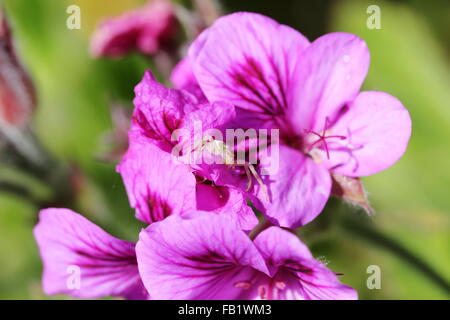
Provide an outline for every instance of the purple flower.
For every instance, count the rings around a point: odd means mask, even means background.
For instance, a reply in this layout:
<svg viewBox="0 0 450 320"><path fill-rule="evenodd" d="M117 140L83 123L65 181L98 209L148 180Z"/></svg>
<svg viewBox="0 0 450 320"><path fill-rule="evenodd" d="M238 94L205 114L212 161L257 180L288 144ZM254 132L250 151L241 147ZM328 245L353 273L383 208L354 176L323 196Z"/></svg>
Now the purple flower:
<svg viewBox="0 0 450 320"><path fill-rule="evenodd" d="M271 227L260 233L253 242L245 233L237 228L233 221L222 215L216 215L206 212L193 212L182 217L175 215L151 225L141 233L137 244L115 238L83 217L68 209L49 208L41 211L40 220L34 231L44 265L43 282L44 292L49 295L66 294L81 298L96 298L110 296L124 297L128 299L337 299L357 299L356 291L338 281L336 275L314 258L306 247L295 235L276 227Z"/></svg>
<svg viewBox="0 0 450 320"><path fill-rule="evenodd" d="M138 50L145 54L154 54L164 46L173 33L175 25L175 19L172 6L170 2L166 0L153 0L143 7L126 13L118 17L107 20L102 23L92 36L91 45L91 52L93 56L98 57L106 56L115 58L120 57L132 50Z"/></svg>
<svg viewBox="0 0 450 320"><path fill-rule="evenodd" d="M306 246L293 234L277 227L271 227L258 235L256 239L252 242L245 233L237 229L230 221L222 216L196 213L195 215L182 217L174 216L153 224L141 232L136 249L142 281L154 299L211 299L215 300L236 299L357 299L357 294L355 290L340 283L335 274L313 258Z"/></svg>
<svg viewBox="0 0 450 320"><path fill-rule="evenodd" d="M178 129L183 129L194 135L193 122L198 121L202 123L203 129L218 128L234 117L234 107L227 103L218 102L211 104L199 102L196 97L185 91L167 88L156 81L150 72L146 72L142 80L135 88L136 98L134 99L135 109L133 114L132 127L129 133L129 148L117 169L122 176L129 198L131 206L136 210L136 217L147 224L162 220L170 215L180 215L188 213L194 210L204 210L226 215L235 221L237 226L245 230L251 230L258 222L242 191L236 187L216 186L206 177L202 175L201 166L196 171L190 166L180 161L172 152L178 142L172 139L173 132Z"/></svg>
<svg viewBox="0 0 450 320"><path fill-rule="evenodd" d="M43 280L43 286L45 293L49 295L60 294L67 294L75 297L88 298L95 298L109 296L118 296L130 299L146 299L148 295L143 285L139 275L135 250L135 243L122 240L113 237L80 215L68 209L49 208L41 211L39 222L34 229L34 235L38 244L44 265Z"/></svg>
<svg viewBox="0 0 450 320"><path fill-rule="evenodd" d="M322 36L311 43L297 31L261 15L250 13L235 13L219 19L196 39L190 48L188 57L191 70L203 93L209 101L228 101L236 105L236 117L232 126L240 128L275 128L280 130L279 168L263 178L266 188L254 183L251 192L257 199L254 204L266 214L272 222L284 227L298 227L314 219L322 210L329 197L331 188L331 172L351 177L367 176L386 169L395 163L405 152L411 132L411 122L408 112L398 100L386 93L371 91L358 92L369 68L369 52L364 41L355 35L344 33L333 33ZM240 173L232 184L245 189L247 177ZM172 76L179 79L180 73ZM189 80L189 87L195 88Z"/></svg>

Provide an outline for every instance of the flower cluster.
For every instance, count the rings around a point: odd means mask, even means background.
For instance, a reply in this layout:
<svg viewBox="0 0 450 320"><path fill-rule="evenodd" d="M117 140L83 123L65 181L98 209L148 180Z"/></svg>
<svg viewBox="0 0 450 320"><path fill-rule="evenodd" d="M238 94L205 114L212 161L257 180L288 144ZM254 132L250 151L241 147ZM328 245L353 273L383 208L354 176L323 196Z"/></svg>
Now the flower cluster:
<svg viewBox="0 0 450 320"><path fill-rule="evenodd" d="M297 31L259 14L241 12L222 17L200 34L190 46L187 56L174 68L171 78L174 88L163 86L148 70L135 89L134 109L129 132L129 147L117 168L123 179L131 206L135 209L136 217L149 226L140 233L137 244L117 239L69 209L50 208L42 211L35 233L44 264L43 286L47 294L65 293L77 297L119 296L136 299L357 299L357 291L340 283L335 274L317 260L295 234L294 229L309 223L321 212L330 196L333 174L354 178L374 174L393 165L404 154L411 132L411 122L408 112L397 99L386 93L371 91L359 92L369 66L369 53L365 42L353 34L329 33L311 43ZM231 130L244 132L243 139L222 140ZM78 282L70 283L68 270L77 270ZM265 137L249 135L249 130L264 132ZM255 212L260 212L263 220L259 225Z"/></svg>

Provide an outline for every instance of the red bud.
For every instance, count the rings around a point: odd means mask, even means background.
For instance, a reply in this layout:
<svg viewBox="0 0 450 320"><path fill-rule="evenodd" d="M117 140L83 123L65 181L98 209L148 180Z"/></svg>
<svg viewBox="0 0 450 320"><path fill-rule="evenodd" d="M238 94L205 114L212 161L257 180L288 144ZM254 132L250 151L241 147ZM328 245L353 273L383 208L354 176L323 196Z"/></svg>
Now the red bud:
<svg viewBox="0 0 450 320"><path fill-rule="evenodd" d="M31 80L26 72L21 65L16 55L8 22L4 10L0 11L0 122L10 125L22 127L26 125L29 121L36 104L36 97L34 87Z"/></svg>

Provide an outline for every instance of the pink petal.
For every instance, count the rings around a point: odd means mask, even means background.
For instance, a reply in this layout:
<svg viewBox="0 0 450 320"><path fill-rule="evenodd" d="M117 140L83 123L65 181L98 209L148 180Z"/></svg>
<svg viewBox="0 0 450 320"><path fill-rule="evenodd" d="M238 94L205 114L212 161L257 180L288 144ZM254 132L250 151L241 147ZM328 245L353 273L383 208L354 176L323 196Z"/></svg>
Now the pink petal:
<svg viewBox="0 0 450 320"><path fill-rule="evenodd" d="M263 231L255 238L254 242L258 249L266 260L270 262L268 266L271 274L274 275L278 270L278 268L283 266L287 260L313 260L314 258L306 245L300 241L300 240L295 234L277 227L270 227Z"/></svg>
<svg viewBox="0 0 450 320"><path fill-rule="evenodd" d="M225 217L197 212L188 219L177 216L172 216L161 222L155 223L142 231L136 249L139 265L139 270L145 285L154 299L174 299L185 300L204 299L211 300L234 299L241 291L235 284L250 278L256 271L267 272L264 260L245 233L235 228L234 224Z"/></svg>
<svg viewBox="0 0 450 320"><path fill-rule="evenodd" d="M193 142L197 142L193 139L197 139L200 144L204 138L211 134L210 130L217 130L221 129L232 120L234 119L236 115L234 106L228 102L222 101L218 101L210 104L204 104L198 105L196 109L186 113L182 123L181 129L185 129L192 134L190 135ZM200 126L201 130L196 130L196 126ZM222 137L226 137L225 136L221 130Z"/></svg>
<svg viewBox="0 0 450 320"><path fill-rule="evenodd" d="M318 261L314 259L309 250L298 238L295 234L289 232L277 227L270 227L257 236L254 242L263 256L270 264L272 279L266 284L269 298L284 300L336 300L357 299L357 292L352 288L340 283L335 274Z"/></svg>
<svg viewBox="0 0 450 320"><path fill-rule="evenodd" d="M236 224L237 228L248 231L252 230L258 223L258 221L251 207L247 205L247 201L242 192L234 188L204 184L197 184L197 209L205 211L213 211L221 215L227 216Z"/></svg>
<svg viewBox="0 0 450 320"><path fill-rule="evenodd" d="M193 110L197 108L198 101L195 97L184 91L168 88L157 82L150 71L146 71L142 80L135 88L135 98L133 101L135 108L133 115L133 125L137 127L143 135L155 141L156 144L167 151L170 151L173 146L177 143L171 139L173 131L180 128L186 109Z"/></svg>
<svg viewBox="0 0 450 320"><path fill-rule="evenodd" d="M196 181L195 176L187 165L180 162L171 154L161 150L138 132L133 129L130 133L130 145L120 164L118 165L117 170L122 176L129 198L130 204L136 211L136 217L143 222L150 223L161 220L170 215L175 214L182 214L196 209L196 193L195 195Z"/></svg>
<svg viewBox="0 0 450 320"><path fill-rule="evenodd" d="M262 124L269 118L282 114L286 107L289 84L298 56L308 45L308 41L298 32L288 26L282 25L271 19L261 15L253 13L240 12L228 15L218 19L211 27L202 33L192 45L189 51L189 57L193 66L195 76L209 101L223 100L233 102L237 107L255 112L255 117L260 117Z"/></svg>
<svg viewBox="0 0 450 320"><path fill-rule="evenodd" d="M146 298L147 294L142 284L138 271L134 243L118 239L113 237L83 217L68 209L49 208L41 211L39 224L34 228L34 235L38 244L44 265L43 282L44 291L49 295L60 294L68 294L75 297L94 298L109 296L122 296L130 298L142 299ZM74 278L79 275L79 281Z"/></svg>
<svg viewBox="0 0 450 320"><path fill-rule="evenodd" d="M280 145L279 163L279 167L275 166L268 171L268 175L262 176L264 182L267 187L269 198L268 200L262 189L255 183L256 192L265 213L268 218L278 225L283 227L294 228L305 225L314 219L323 209L329 197L331 190L331 177L326 167L316 163L310 158L298 151L286 146Z"/></svg>
<svg viewBox="0 0 450 320"><path fill-rule="evenodd" d="M295 76L292 86L290 103L287 115L293 128L301 135L304 129L322 131L327 116L332 122L341 108L356 96L367 73L369 65L369 52L365 42L355 35L344 33L329 33L315 40L303 53L295 69Z"/></svg>
<svg viewBox="0 0 450 320"><path fill-rule="evenodd" d="M135 88L136 95L134 100L135 108L133 115L133 127L150 139L163 150L171 152L176 145L183 139L190 139L188 148L191 150L194 147L193 142L197 139L201 142L202 136L207 130L214 129L219 129L225 124L231 121L235 116L235 108L231 103L223 101L218 101L211 103L200 103L197 98L186 91L168 88L163 85L158 83L150 71L146 71L142 80ZM177 132L180 136L177 141Z"/></svg>
<svg viewBox="0 0 450 320"><path fill-rule="evenodd" d="M331 145L330 160L327 164L336 172L343 175L355 177L371 175L386 169L393 165L405 153L411 133L411 120L408 112L399 100L389 94L381 92L367 91L359 94L354 101L350 103L348 111L342 115L330 131L335 135L343 135L348 137L344 140L339 141L340 145L335 144Z"/></svg>

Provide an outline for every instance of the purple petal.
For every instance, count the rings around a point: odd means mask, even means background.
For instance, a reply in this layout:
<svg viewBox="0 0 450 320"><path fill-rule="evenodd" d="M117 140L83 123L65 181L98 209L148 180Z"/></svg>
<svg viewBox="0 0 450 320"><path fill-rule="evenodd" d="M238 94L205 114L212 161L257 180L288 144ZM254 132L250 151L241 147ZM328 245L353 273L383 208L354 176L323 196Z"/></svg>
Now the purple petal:
<svg viewBox="0 0 450 320"><path fill-rule="evenodd" d="M232 102L238 107L255 113L255 117L260 118L262 124L276 116L280 115L287 106L287 96L289 88L289 82L300 53L309 45L308 41L298 32L288 26L282 25L271 19L261 15L253 13L240 12L228 15L218 19L211 27L202 33L192 45L189 51L189 57L192 63L195 76L209 101L223 100Z"/></svg>
<svg viewBox="0 0 450 320"><path fill-rule="evenodd" d="M266 264L260 254L246 234L235 227L231 221L225 217L197 212L189 220L179 216L172 216L161 222L155 223L142 231L136 249L139 265L139 270L145 286L150 290L151 297L155 299L178 299L182 300L205 299L219 300L226 299L233 299L239 295L242 290L235 285L248 279L256 272L267 272Z"/></svg>
<svg viewBox="0 0 450 320"><path fill-rule="evenodd" d="M142 80L135 88L135 98L133 102L135 106L133 114L133 126L137 126L142 134L151 139L161 148L169 152L176 143L172 138L173 131L180 128L186 109L193 110L197 108L198 101L195 97L184 91L168 88L157 82L150 71L146 71Z"/></svg>
<svg viewBox="0 0 450 320"><path fill-rule="evenodd" d="M131 206L136 210L136 217L143 222L150 223L161 220L170 215L175 214L182 214L196 209L196 193L195 195L196 181L195 176L187 165L180 162L171 154L161 150L138 132L133 129L130 133L130 145L120 164L118 165L117 170L122 176L127 192Z"/></svg>
<svg viewBox="0 0 450 320"><path fill-rule="evenodd" d="M147 298L147 294L142 284L138 271L134 243L118 239L113 237L83 217L68 209L49 208L41 211L39 224L34 228L34 235L40 249L40 253L44 264L43 285L45 293L49 295L60 294L68 294L75 297L94 298L109 296L121 296L129 298L142 299Z"/></svg>
<svg viewBox="0 0 450 320"><path fill-rule="evenodd" d="M265 285L265 290L267 298L286 300L338 300L357 299L357 292L352 288L342 284L338 280L335 274L318 261L313 258L308 248L300 241L296 235L277 227L270 227L257 236L254 242L263 256L269 263L272 277L269 282L256 284L255 286Z"/></svg>
<svg viewBox="0 0 450 320"><path fill-rule="evenodd" d="M205 211L213 211L217 213L228 217L235 222L237 228L248 231L252 230L258 223L258 221L251 207L247 205L247 201L242 192L234 188L204 184L197 184L197 209Z"/></svg>
<svg viewBox="0 0 450 320"><path fill-rule="evenodd" d="M261 176L267 188L268 194L268 198L258 184L254 183L257 196L267 217L273 222L280 226L291 228L295 228L306 224L313 220L323 209L329 197L331 190L331 177L326 167L316 163L315 161L298 151L286 146L280 145L279 160L275 158L273 159L279 163L268 170L267 175Z"/></svg>
<svg viewBox="0 0 450 320"><path fill-rule="evenodd" d="M399 100L389 94L381 92L367 91L359 94L354 101L350 103L348 111L341 116L330 131L334 135L344 135L347 139L338 141L331 145L330 159L327 164L337 173L348 176L355 177L371 175L386 169L393 165L405 153L411 133L411 120L408 112Z"/></svg>
<svg viewBox="0 0 450 320"><path fill-rule="evenodd" d="M183 90L174 89L168 88L157 82L151 72L146 71L142 81L136 86L135 90L136 96L134 100L135 108L133 115L133 127L138 129L141 133L162 149L168 152L172 152L174 147L183 139L190 139L187 146L190 150L194 147L193 143L196 139L200 142L206 131L213 129L218 129L235 118L235 108L231 103L222 101L217 101L210 104L206 103L200 103L194 96Z"/></svg>
<svg viewBox="0 0 450 320"><path fill-rule="evenodd" d="M332 123L339 110L348 102L352 101L357 94L366 75L369 65L369 52L365 42L355 35L344 33L331 33L323 36L314 41L303 53L295 69L295 76L292 87L292 94L287 115L293 128L301 135L304 129L322 131L327 116Z"/></svg>
<svg viewBox="0 0 450 320"><path fill-rule="evenodd" d="M224 137L222 128L232 120L235 118L235 107L231 104L227 102L218 101L210 104L206 104L198 105L196 110L186 113L186 114L182 122L181 129L184 129L190 133L190 143L192 147L202 143L205 138L210 135L214 135L213 131L220 131L220 136ZM224 140L223 138L218 140Z"/></svg>

